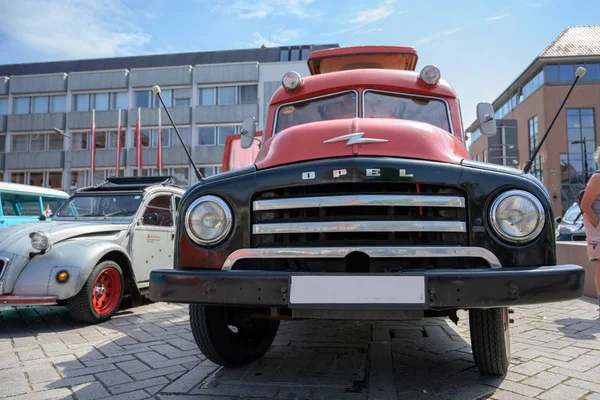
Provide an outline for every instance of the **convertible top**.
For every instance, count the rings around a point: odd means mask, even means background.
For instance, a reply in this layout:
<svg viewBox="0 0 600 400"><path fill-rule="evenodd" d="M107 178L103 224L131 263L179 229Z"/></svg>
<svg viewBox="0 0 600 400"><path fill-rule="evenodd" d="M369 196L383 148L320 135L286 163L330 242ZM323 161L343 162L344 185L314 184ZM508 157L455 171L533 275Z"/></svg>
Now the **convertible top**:
<svg viewBox="0 0 600 400"><path fill-rule="evenodd" d="M153 177L110 177L105 179L105 181L98 185L82 188L76 191L76 193L87 192L101 192L108 191L131 190L142 190L154 185L163 185L176 186L169 183L172 181L172 176L155 176Z"/></svg>

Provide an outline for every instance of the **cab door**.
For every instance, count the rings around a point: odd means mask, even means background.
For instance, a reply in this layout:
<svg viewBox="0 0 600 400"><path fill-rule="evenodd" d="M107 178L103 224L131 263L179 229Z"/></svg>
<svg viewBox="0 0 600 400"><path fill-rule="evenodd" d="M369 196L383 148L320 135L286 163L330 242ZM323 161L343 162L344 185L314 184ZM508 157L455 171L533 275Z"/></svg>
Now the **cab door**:
<svg viewBox="0 0 600 400"><path fill-rule="evenodd" d="M134 270L138 283L142 287L147 286L149 279L150 272L155 269L168 269L173 268L175 226L172 193L157 193L152 196L143 207L143 211L133 230L132 249L132 260Z"/></svg>

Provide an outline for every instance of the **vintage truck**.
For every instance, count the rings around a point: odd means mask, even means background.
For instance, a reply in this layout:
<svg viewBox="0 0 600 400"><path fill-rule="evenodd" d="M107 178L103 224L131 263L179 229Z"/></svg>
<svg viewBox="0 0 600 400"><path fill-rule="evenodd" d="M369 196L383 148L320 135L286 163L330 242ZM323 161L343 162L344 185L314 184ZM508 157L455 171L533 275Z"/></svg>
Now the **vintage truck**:
<svg viewBox="0 0 600 400"><path fill-rule="evenodd" d="M458 96L433 64L415 72L418 55L414 48L394 46L365 46L314 51L307 60L311 76L304 77L292 71L284 75L281 87L272 95L261 140L255 140L254 123L246 124L241 138L242 148L260 147L252 163L200 181L184 193L177 223L175 269L150 272L150 299L190 304L190 324L197 344L207 358L222 366L235 367L256 361L266 353L277 333L280 320L305 318L395 320L445 316L457 322L457 310L468 310L474 360L482 373L501 376L507 372L510 357L509 306L577 299L582 295L584 269L575 265L556 265L552 202L546 189L534 176L516 169L472 161L468 155ZM496 134L492 105L480 102L477 109L481 132L488 135Z"/></svg>

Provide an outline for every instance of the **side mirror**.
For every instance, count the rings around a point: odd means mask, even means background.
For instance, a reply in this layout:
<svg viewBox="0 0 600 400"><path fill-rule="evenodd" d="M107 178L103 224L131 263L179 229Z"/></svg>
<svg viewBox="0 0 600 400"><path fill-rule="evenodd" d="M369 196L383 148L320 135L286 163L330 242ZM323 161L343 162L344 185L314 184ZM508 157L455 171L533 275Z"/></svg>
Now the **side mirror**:
<svg viewBox="0 0 600 400"><path fill-rule="evenodd" d="M247 149L251 147L253 142L255 138L256 127L255 126L255 117L248 117L243 122L241 134L241 146L243 149Z"/></svg>
<svg viewBox="0 0 600 400"><path fill-rule="evenodd" d="M560 217L556 217L555 220L556 224L560 224L562 220L562 217L558 216Z"/></svg>
<svg viewBox="0 0 600 400"><path fill-rule="evenodd" d="M483 135L490 136L494 136L497 132L496 122L494 118L494 113L493 106L489 103L479 103L476 108L477 114L477 120L479 124L480 130Z"/></svg>
<svg viewBox="0 0 600 400"><path fill-rule="evenodd" d="M44 214L40 214L38 218L39 218L40 221L45 221L46 219L45 215Z"/></svg>
<svg viewBox="0 0 600 400"><path fill-rule="evenodd" d="M158 214L156 213L149 213L144 215L142 220L145 225L157 225L158 223Z"/></svg>

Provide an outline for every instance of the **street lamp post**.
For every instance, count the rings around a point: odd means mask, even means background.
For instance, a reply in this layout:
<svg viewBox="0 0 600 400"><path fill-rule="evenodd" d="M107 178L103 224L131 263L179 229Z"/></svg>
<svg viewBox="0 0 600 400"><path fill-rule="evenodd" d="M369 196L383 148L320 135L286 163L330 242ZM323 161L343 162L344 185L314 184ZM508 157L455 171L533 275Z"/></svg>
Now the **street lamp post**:
<svg viewBox="0 0 600 400"><path fill-rule="evenodd" d="M587 154L586 141L584 140L580 140L576 141L572 141L571 144L582 144L582 148L584 160L584 175L585 181L587 184L588 178L588 169Z"/></svg>
<svg viewBox="0 0 600 400"><path fill-rule="evenodd" d="M71 182L71 178L72 150L70 142L66 147L64 154L65 161L64 170L66 176L63 177L63 187L66 181L66 185L64 188L66 192L70 193ZM62 130L58 128L54 127L53 131L69 139L71 139L70 135L69 135Z"/></svg>

